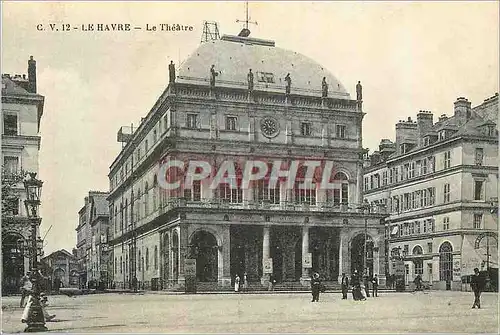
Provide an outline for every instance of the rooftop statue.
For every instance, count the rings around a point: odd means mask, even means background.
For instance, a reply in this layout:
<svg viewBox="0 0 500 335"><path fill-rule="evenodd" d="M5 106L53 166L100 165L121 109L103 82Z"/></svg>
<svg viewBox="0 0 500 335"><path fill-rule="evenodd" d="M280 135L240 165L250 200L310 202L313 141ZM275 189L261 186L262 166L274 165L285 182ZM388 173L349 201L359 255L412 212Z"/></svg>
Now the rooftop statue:
<svg viewBox="0 0 500 335"><path fill-rule="evenodd" d="M325 98L328 96L328 85L326 81L326 77L323 77L322 84L322 97Z"/></svg>
<svg viewBox="0 0 500 335"><path fill-rule="evenodd" d="M290 73L288 73L285 78L286 84L286 94L289 95L291 90L291 85L292 81L290 77Z"/></svg>
<svg viewBox="0 0 500 335"><path fill-rule="evenodd" d="M247 76L248 84L248 89L249 91L253 91L254 81L254 74L252 73L252 69L249 69L249 72Z"/></svg>
<svg viewBox="0 0 500 335"><path fill-rule="evenodd" d="M169 65L169 82L174 84L176 76L175 73L175 66L172 60Z"/></svg>

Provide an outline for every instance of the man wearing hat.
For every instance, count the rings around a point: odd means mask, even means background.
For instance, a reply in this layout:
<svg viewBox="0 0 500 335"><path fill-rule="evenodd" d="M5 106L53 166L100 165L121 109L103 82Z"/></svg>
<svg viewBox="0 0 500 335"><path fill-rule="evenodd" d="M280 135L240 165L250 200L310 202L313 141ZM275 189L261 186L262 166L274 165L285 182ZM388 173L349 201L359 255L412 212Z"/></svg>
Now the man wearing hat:
<svg viewBox="0 0 500 335"><path fill-rule="evenodd" d="M315 272L311 281L312 298L312 302L317 302L319 301L319 297L321 286L321 282L319 278L319 274Z"/></svg>

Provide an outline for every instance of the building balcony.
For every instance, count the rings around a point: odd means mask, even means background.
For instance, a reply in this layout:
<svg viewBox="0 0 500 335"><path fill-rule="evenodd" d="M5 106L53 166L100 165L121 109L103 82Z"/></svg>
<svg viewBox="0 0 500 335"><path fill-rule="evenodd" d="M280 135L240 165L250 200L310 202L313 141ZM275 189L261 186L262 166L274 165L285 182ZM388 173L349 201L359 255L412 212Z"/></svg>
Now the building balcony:
<svg viewBox="0 0 500 335"><path fill-rule="evenodd" d="M360 213L360 210L356 204L341 204L330 202L301 203L286 201L280 201L280 203L272 203L268 201L250 201L244 200L241 202L231 202L220 199L203 199L200 201L191 201L181 198L169 198L162 210L165 212L178 208L196 208L219 209L240 209L286 211L309 212L327 212L350 213ZM384 206L380 205L381 206L373 206L371 212L373 214L386 214L386 210Z"/></svg>

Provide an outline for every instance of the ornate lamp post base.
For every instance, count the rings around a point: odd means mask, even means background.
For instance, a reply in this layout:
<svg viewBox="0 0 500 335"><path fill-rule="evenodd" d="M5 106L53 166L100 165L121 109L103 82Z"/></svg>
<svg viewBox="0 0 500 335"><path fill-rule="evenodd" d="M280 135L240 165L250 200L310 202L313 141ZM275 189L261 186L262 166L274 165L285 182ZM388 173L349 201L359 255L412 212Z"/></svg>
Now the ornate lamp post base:
<svg viewBox="0 0 500 335"><path fill-rule="evenodd" d="M26 322L29 326L23 332L41 332L48 331L48 329L45 325L45 317L39 299L36 297L32 297L32 302L29 307L28 312L28 317Z"/></svg>

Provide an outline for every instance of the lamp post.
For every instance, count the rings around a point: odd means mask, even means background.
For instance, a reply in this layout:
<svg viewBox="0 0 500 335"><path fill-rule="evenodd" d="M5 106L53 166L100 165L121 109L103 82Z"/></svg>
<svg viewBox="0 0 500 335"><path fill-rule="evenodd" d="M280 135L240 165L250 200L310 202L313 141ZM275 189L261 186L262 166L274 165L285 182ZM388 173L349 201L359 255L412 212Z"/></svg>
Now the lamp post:
<svg viewBox="0 0 500 335"><path fill-rule="evenodd" d="M28 177L24 180L24 185L26 192L26 200L24 201L26 212L31 224L31 241L27 243L26 250L28 250L31 260L31 266L30 279L33 285L33 291L31 297L31 303L28 310L28 316L26 322L28 325L24 332L40 332L49 330L45 326L45 319L40 300L40 286L43 278L39 272L38 265L38 257L41 253L43 246L42 240L38 237L37 230L41 222L39 214L40 199L41 189L43 182L35 178L37 173L31 172ZM40 246L40 251L38 250Z"/></svg>
<svg viewBox="0 0 500 335"><path fill-rule="evenodd" d="M364 234L363 265L363 274L368 275L367 270L367 248L368 228L368 218L367 216L370 212L371 206L366 199L365 199L362 205L358 208L362 210L365 217L364 218Z"/></svg>

